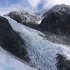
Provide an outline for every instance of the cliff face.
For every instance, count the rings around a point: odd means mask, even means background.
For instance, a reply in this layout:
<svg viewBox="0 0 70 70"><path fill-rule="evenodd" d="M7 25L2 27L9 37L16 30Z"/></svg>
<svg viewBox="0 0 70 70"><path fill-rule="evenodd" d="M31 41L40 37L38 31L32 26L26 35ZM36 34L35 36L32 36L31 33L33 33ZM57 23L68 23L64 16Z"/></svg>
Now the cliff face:
<svg viewBox="0 0 70 70"><path fill-rule="evenodd" d="M57 5L59 6L55 7L54 11L51 10L50 12L46 13L45 12L45 17L41 18L43 19L41 23L38 27L37 29L41 30L39 31L35 29L31 29L33 28L34 24L33 23L33 27L32 24L35 20L36 21L31 14L28 14L28 12L20 11L22 12L14 12L8 15L11 17L6 16L0 17L0 47L1 45L0 49L0 53L2 57L1 59L0 57L0 63L2 59L5 60L8 58L8 60L6 61L10 62L8 57L10 57L10 56L6 57L3 59L4 55L5 56L5 52L3 55L4 50L2 49L1 51L1 47L2 47L17 56L28 62L29 64L30 65L34 67L39 69L40 70L70 70L70 55L69 57L70 53L70 15L69 17L70 13L69 11L70 11L68 6L62 5L61 6ZM12 60L10 61L15 64L12 65L15 67L14 65L17 65L18 70L22 70L24 69L23 68L22 64L17 63ZM25 21L25 17L27 18L26 23L27 21L29 22L24 25L21 24L25 24L21 22L23 18L23 22ZM34 70L35 69L32 69L26 68L26 69L23 70ZM61 43L62 44L57 44L57 43ZM11 63L7 63L5 64L9 64ZM27 27L28 25L30 27ZM31 27L32 27L32 28L28 28ZM54 42L56 43L51 43ZM36 17L35 19L37 19ZM28 20L29 18L30 20ZM26 24L27 26L25 26ZM1 67L1 63L0 65ZM31 19L30 18L31 16ZM41 31L43 32L40 32ZM44 33L46 34L43 34ZM50 42L51 41L53 42Z"/></svg>
<svg viewBox="0 0 70 70"><path fill-rule="evenodd" d="M69 43L70 40L69 38L70 38L70 24L69 24L69 21L70 21L69 19L70 18L69 15L63 16L63 15L61 15L58 12L52 12L48 14L42 21L41 24L39 25L39 27L41 31L45 33L48 39L49 38L51 40L55 42L59 42L59 43L66 43L66 42ZM52 35L52 38L50 37ZM69 17L69 18L68 17ZM67 18L68 18L68 19ZM55 37L54 37L55 36ZM56 39L57 39L57 40ZM65 41L65 42L64 42Z"/></svg>
<svg viewBox="0 0 70 70"><path fill-rule="evenodd" d="M30 28L35 28L38 24L39 20L40 22L40 18L39 18L33 13L31 13L27 11L21 10L23 11L13 11L7 14L6 15L18 22L27 26L32 27Z"/></svg>
<svg viewBox="0 0 70 70"><path fill-rule="evenodd" d="M40 25L40 28L45 31L49 31L60 35L69 33L70 31L70 24L67 22L66 22L65 18L56 12L51 12L51 13L46 16L48 17L45 17L42 21ZM67 19L67 18L66 17L66 19Z"/></svg>
<svg viewBox="0 0 70 70"><path fill-rule="evenodd" d="M0 16L0 46L1 46L5 49L11 52L15 55L21 58L22 58L23 53L22 46L24 44L21 38L18 34L18 33L13 30L8 21L8 20Z"/></svg>
<svg viewBox="0 0 70 70"><path fill-rule="evenodd" d="M25 43L26 47L24 48L27 50L28 54L25 56L28 56L30 59L29 64L34 67L39 69L40 70L58 70L62 69L60 70L64 69L64 70L68 69L69 70L70 68L69 69L70 62L69 64L70 60L69 62L70 56L69 58L70 52L70 47L65 45L56 44L55 42L55 44L51 42L50 42L44 37L45 35L39 31L38 31L34 29L32 29L24 25L18 23L12 19L8 17L6 17L12 27L14 31L19 32L19 33L21 37ZM51 33L50 35L52 35Z"/></svg>

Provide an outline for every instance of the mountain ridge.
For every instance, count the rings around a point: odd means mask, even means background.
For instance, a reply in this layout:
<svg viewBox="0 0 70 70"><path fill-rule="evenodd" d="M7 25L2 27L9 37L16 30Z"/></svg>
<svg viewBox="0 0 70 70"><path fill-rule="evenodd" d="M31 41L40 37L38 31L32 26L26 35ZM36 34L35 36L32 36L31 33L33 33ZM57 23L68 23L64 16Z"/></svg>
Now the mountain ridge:
<svg viewBox="0 0 70 70"><path fill-rule="evenodd" d="M5 16L9 16L10 17L18 22L28 26L34 28L39 24L40 20L40 18L38 17L33 13L23 10L21 11L22 10L18 11L13 11L7 14L5 14Z"/></svg>
<svg viewBox="0 0 70 70"><path fill-rule="evenodd" d="M41 14L37 15L35 13L31 13L27 11L14 11L9 13L4 16L0 16L0 51L1 57L0 64L0 68L2 69L9 70L7 69L11 70L9 69L16 70L21 70L19 69L24 70L22 69L27 70L70 70L70 66L69 68L70 62L70 23L69 25L70 19L69 21L70 17L70 7L66 5L62 4L63 5L58 5L52 8L48 11L46 11L46 13L41 12ZM30 65L28 65L22 61L20 62L15 59L14 59L10 56L8 54L2 53L5 52L8 51L12 53L29 64ZM3 48L8 50L4 51L6 50L3 50ZM40 19L41 23L39 21Z"/></svg>

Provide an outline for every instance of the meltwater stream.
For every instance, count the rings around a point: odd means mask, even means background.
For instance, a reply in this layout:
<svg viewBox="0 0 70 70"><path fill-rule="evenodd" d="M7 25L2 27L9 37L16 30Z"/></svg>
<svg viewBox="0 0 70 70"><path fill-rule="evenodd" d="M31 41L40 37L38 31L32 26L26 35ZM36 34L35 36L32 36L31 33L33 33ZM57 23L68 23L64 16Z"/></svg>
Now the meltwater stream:
<svg viewBox="0 0 70 70"><path fill-rule="evenodd" d="M52 43L47 40L44 40L43 37L40 37L45 35L40 32L36 30L30 28L19 23L18 23L12 19L8 17L4 17L7 18L9 22L13 29L14 30L17 32L19 32L19 33L26 45L26 49L28 53L27 57L28 55L30 58L31 59L30 64L37 68L38 68L42 70L57 70L57 68L55 64L57 63L56 56L57 58L56 54L61 54L67 57L68 60L70 60L70 47L63 45L56 44Z"/></svg>

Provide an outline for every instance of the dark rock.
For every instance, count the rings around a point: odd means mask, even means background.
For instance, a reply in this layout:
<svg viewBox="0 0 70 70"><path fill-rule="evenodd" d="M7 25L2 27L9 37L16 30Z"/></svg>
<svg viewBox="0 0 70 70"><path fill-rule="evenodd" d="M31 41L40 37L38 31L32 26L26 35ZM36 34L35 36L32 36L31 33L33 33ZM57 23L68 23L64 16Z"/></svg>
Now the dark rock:
<svg viewBox="0 0 70 70"><path fill-rule="evenodd" d="M59 14L56 12L51 12L51 13L46 16L48 17L45 17L42 21L40 25L39 25L42 30L49 31L60 35L69 33L70 31L70 27L69 23L66 22L64 18L65 17L63 17Z"/></svg>
<svg viewBox="0 0 70 70"><path fill-rule="evenodd" d="M69 15L67 14L70 14L70 6L63 4L60 5L58 4L54 6L49 10L47 12L47 10L44 12L42 16L44 17L48 15L47 14L51 13L52 12L58 12L60 14L65 16L66 13L68 17Z"/></svg>
<svg viewBox="0 0 70 70"><path fill-rule="evenodd" d="M39 25L39 30L41 30L43 33L45 33L47 37L47 39L49 39L54 42L62 43L63 44L64 43L64 44L69 44L70 43L70 24L69 24L69 21L67 19L68 17L65 18L65 17L64 17L57 12L52 12L48 14L42 21L41 24ZM57 41L56 39L58 39ZM68 22L67 21L68 21ZM52 36L51 36L52 35ZM51 37L51 38L50 37ZM55 38L56 37L56 38ZM60 41L61 40L61 41ZM65 41L65 42L64 42Z"/></svg>
<svg viewBox="0 0 70 70"><path fill-rule="evenodd" d="M57 63L56 64L57 70L70 70L70 60L67 60L67 58L60 54L57 54Z"/></svg>
<svg viewBox="0 0 70 70"><path fill-rule="evenodd" d="M22 45L24 45L24 43L18 33L13 30L8 21L8 20L0 16L0 46L9 51L15 55L21 58L23 58L23 52Z"/></svg>
<svg viewBox="0 0 70 70"><path fill-rule="evenodd" d="M9 15L8 16L18 22L18 23L22 23L22 19L19 14L13 13L9 13Z"/></svg>
<svg viewBox="0 0 70 70"><path fill-rule="evenodd" d="M7 14L6 15L13 19L19 23L20 23L27 26L32 28L36 28L38 25L37 21L39 21L39 20L35 15L31 14L30 13L26 11L27 12L23 11L13 11Z"/></svg>

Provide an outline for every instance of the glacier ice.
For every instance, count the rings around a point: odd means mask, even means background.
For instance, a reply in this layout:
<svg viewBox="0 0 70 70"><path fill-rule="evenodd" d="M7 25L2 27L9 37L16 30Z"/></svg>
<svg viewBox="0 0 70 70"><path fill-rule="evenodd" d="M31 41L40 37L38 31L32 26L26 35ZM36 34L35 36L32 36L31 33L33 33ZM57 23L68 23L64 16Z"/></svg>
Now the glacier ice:
<svg viewBox="0 0 70 70"><path fill-rule="evenodd" d="M37 68L44 70L57 70L56 66L54 65L57 63L56 58L56 54L58 54L58 53L63 55L67 57L67 59L69 59L70 61L70 47L63 45L52 43L47 40L44 40L42 36L44 36L44 34L39 31L32 29L19 23L18 23L12 19L6 16L4 17L7 18L9 22L13 29L14 30L19 33L26 45L26 49L28 53L28 55L30 58L31 59L30 64L36 67Z"/></svg>
<svg viewBox="0 0 70 70"><path fill-rule="evenodd" d="M25 63L23 63L16 58L18 57L13 56L13 55L6 51L4 49L0 47L0 70L38 70L34 68L29 66Z"/></svg>

